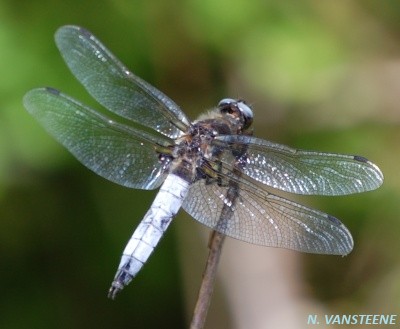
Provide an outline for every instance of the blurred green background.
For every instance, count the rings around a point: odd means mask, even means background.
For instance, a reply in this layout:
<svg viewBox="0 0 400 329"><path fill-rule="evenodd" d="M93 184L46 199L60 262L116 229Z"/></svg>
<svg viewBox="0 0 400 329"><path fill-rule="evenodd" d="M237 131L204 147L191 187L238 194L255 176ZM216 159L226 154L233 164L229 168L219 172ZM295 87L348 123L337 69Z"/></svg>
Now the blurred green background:
<svg viewBox="0 0 400 329"><path fill-rule="evenodd" d="M300 148L363 155L379 165L385 176L385 183L379 190L361 195L332 198L313 197L296 199L340 218L352 232L355 242L355 250L347 258L287 253L299 260L294 306L300 308L298 320L289 328L306 328L307 316L322 309L326 313L387 313L400 314L400 230L399 207L400 181L398 172L400 135L400 1L390 1L281 1L263 0L103 1L20 1L2 0L0 6L0 328L186 328L190 319L205 260L206 242L197 231L198 223L188 224L187 214L180 214L142 271L116 301L109 301L106 296L126 241L154 198L155 192L129 190L108 182L89 171L51 138L22 107L22 96L30 89L41 86L53 86L91 105L97 106L66 68L54 44L53 35L58 26L69 24L81 25L93 32L132 71L164 92L177 102L192 119L225 97L242 97L253 105L255 116L255 134L260 137ZM232 328L246 328L238 323L223 284L218 283L216 298L211 305L213 317ZM268 304L258 300L261 309L268 314ZM200 269L192 272L184 269L194 264ZM218 328L211 318L206 328ZM258 262L269 262L267 257Z"/></svg>

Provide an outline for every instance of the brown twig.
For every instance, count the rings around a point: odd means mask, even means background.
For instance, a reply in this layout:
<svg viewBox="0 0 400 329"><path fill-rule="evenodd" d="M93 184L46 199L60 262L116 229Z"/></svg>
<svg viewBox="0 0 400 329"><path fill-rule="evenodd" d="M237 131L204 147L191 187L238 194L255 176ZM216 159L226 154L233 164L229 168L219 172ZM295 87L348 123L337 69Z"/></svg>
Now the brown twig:
<svg viewBox="0 0 400 329"><path fill-rule="evenodd" d="M225 235L214 231L211 234L209 242L209 253L199 293L196 305L194 311L190 329L202 329L204 325L207 315L214 287L214 283L216 278L216 274Z"/></svg>

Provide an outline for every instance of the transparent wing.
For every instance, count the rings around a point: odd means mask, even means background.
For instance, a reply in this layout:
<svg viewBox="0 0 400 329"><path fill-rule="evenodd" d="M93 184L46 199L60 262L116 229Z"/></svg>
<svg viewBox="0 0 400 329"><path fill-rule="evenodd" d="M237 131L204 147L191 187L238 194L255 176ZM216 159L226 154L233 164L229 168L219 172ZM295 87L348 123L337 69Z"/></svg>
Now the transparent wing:
<svg viewBox="0 0 400 329"><path fill-rule="evenodd" d="M181 135L189 125L187 117L173 101L161 92L132 73L99 41L89 32L82 28L74 26L63 26L55 34L56 43L65 61L72 72L94 98L107 109L125 118L149 127L170 138L175 138Z"/></svg>
<svg viewBox="0 0 400 329"><path fill-rule="evenodd" d="M351 252L353 245L353 240L349 231L337 218L306 207L254 187L247 189L239 189L239 196L233 204L227 196L228 188L214 183L209 184L203 179L196 182L190 187L188 195L184 201L183 208L198 221L215 230L228 236L247 242L265 246L286 248L311 253L346 255ZM224 207L229 207L231 217L220 226L220 217Z"/></svg>
<svg viewBox="0 0 400 329"><path fill-rule="evenodd" d="M132 188L153 189L159 186L164 179L164 172L167 168L167 164L160 163L155 148L159 146L168 146L171 142L165 137L157 137L131 127L120 124L85 106L54 89L49 88L33 89L24 96L24 104L29 113L33 115L44 127L54 137L62 144L80 161L91 170L103 177L118 184Z"/></svg>
<svg viewBox="0 0 400 329"><path fill-rule="evenodd" d="M378 188L383 183L383 174L377 166L363 157L357 156L326 153L298 150L264 140L249 136L230 136L218 136L213 143L222 152L220 161L227 170L232 169L238 160L243 173L261 183L286 192L309 195L343 195L368 191ZM236 161L235 155L235 149L246 148L246 153Z"/></svg>

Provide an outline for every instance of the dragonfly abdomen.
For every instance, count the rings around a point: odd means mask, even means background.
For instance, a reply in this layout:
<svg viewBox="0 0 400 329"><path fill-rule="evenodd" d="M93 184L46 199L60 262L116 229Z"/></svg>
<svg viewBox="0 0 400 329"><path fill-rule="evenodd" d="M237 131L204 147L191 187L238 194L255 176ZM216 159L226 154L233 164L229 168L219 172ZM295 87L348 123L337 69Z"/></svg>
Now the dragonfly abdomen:
<svg viewBox="0 0 400 329"><path fill-rule="evenodd" d="M114 299L117 293L125 287L140 270L151 254L181 206L189 188L189 183L175 174L169 174L165 180L150 208L128 242L123 253L120 264L109 292L109 297Z"/></svg>

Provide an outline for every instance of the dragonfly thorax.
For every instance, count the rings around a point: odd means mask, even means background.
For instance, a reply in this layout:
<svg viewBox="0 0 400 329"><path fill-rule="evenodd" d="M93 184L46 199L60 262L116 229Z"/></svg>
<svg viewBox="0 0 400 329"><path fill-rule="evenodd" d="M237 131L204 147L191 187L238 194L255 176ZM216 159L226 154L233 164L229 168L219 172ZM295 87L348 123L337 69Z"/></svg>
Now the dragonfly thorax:
<svg viewBox="0 0 400 329"><path fill-rule="evenodd" d="M244 101L231 99L226 98L220 101L218 105L215 109L200 116L189 128L186 134L176 140L176 146L172 156L175 158L185 159L186 162L194 164L194 166L201 167L204 161L212 160L218 152L218 148L213 145L213 141L217 136L226 135L251 135L250 127L253 119L253 114L251 109Z"/></svg>

